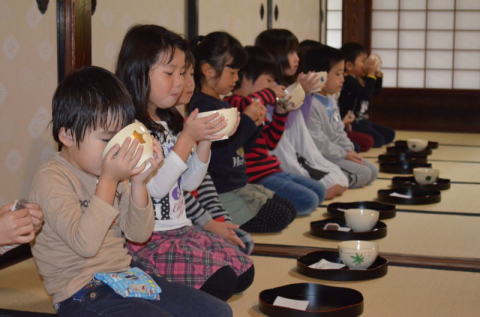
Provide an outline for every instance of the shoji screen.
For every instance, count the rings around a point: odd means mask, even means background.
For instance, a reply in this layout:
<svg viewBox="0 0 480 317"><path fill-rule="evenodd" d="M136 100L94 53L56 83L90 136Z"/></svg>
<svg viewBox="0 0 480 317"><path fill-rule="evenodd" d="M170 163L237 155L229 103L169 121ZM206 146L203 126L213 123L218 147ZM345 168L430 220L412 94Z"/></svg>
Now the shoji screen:
<svg viewBox="0 0 480 317"><path fill-rule="evenodd" d="M333 47L340 48L342 44L342 0L326 0L326 39L325 44Z"/></svg>
<svg viewBox="0 0 480 317"><path fill-rule="evenodd" d="M480 89L480 1L476 0L373 0L372 7L372 51L381 55L384 62L384 87L425 88L462 89Z"/></svg>

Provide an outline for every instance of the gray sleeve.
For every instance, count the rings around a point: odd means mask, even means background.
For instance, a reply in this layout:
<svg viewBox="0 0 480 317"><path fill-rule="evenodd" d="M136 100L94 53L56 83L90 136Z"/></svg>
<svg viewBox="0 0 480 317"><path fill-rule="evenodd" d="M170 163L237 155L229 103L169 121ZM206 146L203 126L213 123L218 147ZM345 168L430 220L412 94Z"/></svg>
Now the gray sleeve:
<svg viewBox="0 0 480 317"><path fill-rule="evenodd" d="M325 108L318 100L313 98L309 115L306 119L306 124L311 136L320 152L329 160L334 162L345 158L346 152L343 148L331 140L331 136L333 132Z"/></svg>

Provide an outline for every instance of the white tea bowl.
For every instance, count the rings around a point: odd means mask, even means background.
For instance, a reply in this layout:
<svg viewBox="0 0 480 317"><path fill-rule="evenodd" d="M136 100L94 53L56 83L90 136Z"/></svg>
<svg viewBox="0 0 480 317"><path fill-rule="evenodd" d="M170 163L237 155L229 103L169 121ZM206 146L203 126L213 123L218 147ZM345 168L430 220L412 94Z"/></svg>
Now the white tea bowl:
<svg viewBox="0 0 480 317"><path fill-rule="evenodd" d="M232 131L235 127L238 115L238 110L234 107L230 107L232 108L227 108L209 111L203 112L198 113L197 118L201 118L209 116L215 113L218 113L225 118L226 123L226 127L215 134L217 135L222 135L224 136L220 139L214 141L229 139L228 138L230 134L235 131Z"/></svg>
<svg viewBox="0 0 480 317"><path fill-rule="evenodd" d="M418 167L420 168L414 168L413 171L414 177L416 182L421 185L432 184L436 182L439 176L439 171L438 169L430 168L424 168Z"/></svg>
<svg viewBox="0 0 480 317"><path fill-rule="evenodd" d="M291 96L291 97L289 101L294 104L291 108L291 110L297 109L302 106L303 103L305 98L305 92L302 87L297 81L286 88L286 92L287 96Z"/></svg>
<svg viewBox="0 0 480 317"><path fill-rule="evenodd" d="M355 240L349 240L338 243L339 254L341 259L350 269L357 270L362 270L366 269L371 266L374 262L378 255L378 247L376 243L371 241Z"/></svg>
<svg viewBox="0 0 480 317"><path fill-rule="evenodd" d="M375 226L378 221L379 217L379 212L375 210L358 208L359 209L348 209L344 211L344 216L346 221L346 225L351 228L355 232L364 232L369 231Z"/></svg>
<svg viewBox="0 0 480 317"><path fill-rule="evenodd" d="M428 141L423 139L422 139L410 138L412 139L407 139L407 145L409 150L414 152L418 152L422 151L426 149L428 145Z"/></svg>
<svg viewBox="0 0 480 317"><path fill-rule="evenodd" d="M116 133L112 138L107 144L103 152L103 158L116 143L121 146L126 138L136 139L140 142L138 143L143 146L143 151L140 159L136 167L140 166L146 161L153 157L153 139L149 131L141 122L136 120L132 123L126 126ZM148 169L150 167L150 163L147 163L144 170Z"/></svg>

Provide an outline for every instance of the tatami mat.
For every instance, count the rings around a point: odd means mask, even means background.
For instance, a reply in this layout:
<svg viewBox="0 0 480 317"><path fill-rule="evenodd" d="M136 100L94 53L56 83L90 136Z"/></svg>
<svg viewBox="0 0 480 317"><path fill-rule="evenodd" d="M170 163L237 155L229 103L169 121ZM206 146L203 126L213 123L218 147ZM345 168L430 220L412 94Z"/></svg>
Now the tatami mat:
<svg viewBox="0 0 480 317"><path fill-rule="evenodd" d="M456 212L478 214L480 217L480 199L473 193L480 192L480 185L470 184L451 184L451 188L447 190L441 191L441 200L439 203L420 205L396 205L396 209L409 209L418 210ZM376 200L377 196L377 191L381 189L390 189L391 180L377 179L374 183L366 187L357 189L349 189L345 194L330 201L325 201L321 204L326 205L335 202L350 202L366 200Z"/></svg>
<svg viewBox="0 0 480 317"><path fill-rule="evenodd" d="M480 146L480 139L479 134L471 133L430 132L420 131L396 131L396 140L405 140L409 138L419 138L438 142L441 144L466 145L476 146Z"/></svg>
<svg viewBox="0 0 480 317"><path fill-rule="evenodd" d="M437 215L413 213L397 213L396 217L384 220L387 226L387 237L377 240L381 252L417 255L476 258L480 258L480 239L477 234L480 227L480 217L455 216L451 215ZM310 222L323 219L326 208L320 208L308 217L298 218L281 233L269 234L253 234L256 243L327 248L336 248L339 241L320 238L310 234Z"/></svg>
<svg viewBox="0 0 480 317"><path fill-rule="evenodd" d="M468 317L477 316L480 309L480 274L476 273L445 271L427 269L409 268L390 266L386 275L382 278L365 281L351 282L337 282L318 280L301 275L295 271L296 260L292 259L264 257L254 256L256 275L253 285L240 296L236 296L229 301L234 311L234 316L264 316L258 309L258 295L261 290L293 283L311 282L334 286L354 288L364 295L364 312L362 316L369 317L412 317L416 316L429 317Z"/></svg>
<svg viewBox="0 0 480 317"><path fill-rule="evenodd" d="M42 312L55 313L49 297L44 289L43 284L37 272L33 259L32 258L9 267L0 270L0 307L6 309L12 309Z"/></svg>
<svg viewBox="0 0 480 317"><path fill-rule="evenodd" d="M442 192L442 201L436 204L424 205L397 205L397 209L415 210L419 212L398 212L395 218L384 220L388 227L388 232L385 238L377 240L381 252L415 255L472 258L480 259L480 237L477 232L480 225L480 201L477 197L480 189L480 164L466 161L480 161L480 134L470 134L400 131L396 139L421 138L440 142L440 147L429 157L434 168L439 168L441 177L452 179L452 188ZM237 316L262 316L257 307L259 292L263 289L304 281L310 281L354 288L362 292L365 298L365 312L362 316L384 317L411 316L477 316L480 308L480 273L412 268L390 266L388 274L380 279L360 282L331 282L315 280L300 275L293 270L297 262L292 259L254 256L256 275L254 283L244 294L236 296L229 301ZM44 289L32 258L0 271L0 308L45 312L53 312L51 301ZM327 210L321 206L309 217L298 218L281 234L255 234L254 238L256 243L335 248L339 242L315 237L309 234L310 222L324 218ZM349 190L341 197L329 202L350 202L364 200L374 200L377 196L377 190L388 188L393 174L380 173L380 178L366 188ZM372 161L386 149L372 149L364 155ZM454 182L469 182L473 184L463 184Z"/></svg>

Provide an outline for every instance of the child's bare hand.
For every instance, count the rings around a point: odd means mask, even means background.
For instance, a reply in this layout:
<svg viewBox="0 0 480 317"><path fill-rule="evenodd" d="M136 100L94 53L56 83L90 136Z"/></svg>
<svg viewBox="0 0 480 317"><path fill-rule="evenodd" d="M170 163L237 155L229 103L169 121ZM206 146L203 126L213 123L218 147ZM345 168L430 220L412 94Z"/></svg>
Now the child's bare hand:
<svg viewBox="0 0 480 317"><path fill-rule="evenodd" d="M224 136L218 134L227 124L225 118L221 115L217 113L204 117L198 117L198 109L196 109L186 118L182 132L187 134L196 142L204 140L215 140Z"/></svg>
<svg viewBox="0 0 480 317"><path fill-rule="evenodd" d="M317 73L313 72L308 72L310 73L300 73L297 78L298 81L307 95L312 93L321 91L325 83L323 83Z"/></svg>
<svg viewBox="0 0 480 317"><path fill-rule="evenodd" d="M214 220L210 220L204 227L205 230L215 233L220 236L231 242L232 244L240 246L241 248L245 248L245 245L241 239L236 235L235 230L240 227L235 224L224 222L219 222Z"/></svg>
<svg viewBox="0 0 480 317"><path fill-rule="evenodd" d="M356 163L363 164L363 158L357 153L351 150L348 150L345 157L346 160L349 160Z"/></svg>
<svg viewBox="0 0 480 317"><path fill-rule="evenodd" d="M257 123L261 119L263 120L265 116L266 110L265 106L262 104L260 100L256 99L254 99L254 100L251 104L247 106L243 112L246 115L252 119L252 121L256 122Z"/></svg>
<svg viewBox="0 0 480 317"><path fill-rule="evenodd" d="M139 161L143 151L143 146L139 144L138 140L129 138L126 138L121 146L117 144L112 147L104 158L101 175L100 176L101 179L108 179L115 182L118 182L123 180L129 178L139 172L140 167L136 169L136 166Z"/></svg>
<svg viewBox="0 0 480 317"><path fill-rule="evenodd" d="M348 111L346 115L344 116L343 120L342 120L345 125L348 125L355 121L355 116L352 111Z"/></svg>
<svg viewBox="0 0 480 317"><path fill-rule="evenodd" d="M369 57L369 58L366 59L364 66L365 71L366 75L375 75L378 69L378 64L375 59Z"/></svg>
<svg viewBox="0 0 480 317"><path fill-rule="evenodd" d="M157 139L153 138L153 157L146 161L140 166L135 170L139 170L131 178L131 183L139 183L146 184L149 179L151 175L153 175L156 170L158 170L163 163L164 158L163 151ZM150 164L149 168L145 169L145 167L148 163Z"/></svg>
<svg viewBox="0 0 480 317"><path fill-rule="evenodd" d="M9 210L13 204L8 204L0 207L0 245L19 244L27 243L33 240L35 236L35 230L29 209L25 208L14 211Z"/></svg>
<svg viewBox="0 0 480 317"><path fill-rule="evenodd" d="M273 90L277 98L281 99L285 97L286 95L285 90L285 86L276 84L277 83L272 83L269 88Z"/></svg>

